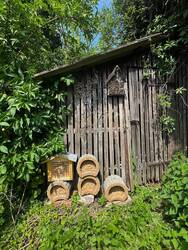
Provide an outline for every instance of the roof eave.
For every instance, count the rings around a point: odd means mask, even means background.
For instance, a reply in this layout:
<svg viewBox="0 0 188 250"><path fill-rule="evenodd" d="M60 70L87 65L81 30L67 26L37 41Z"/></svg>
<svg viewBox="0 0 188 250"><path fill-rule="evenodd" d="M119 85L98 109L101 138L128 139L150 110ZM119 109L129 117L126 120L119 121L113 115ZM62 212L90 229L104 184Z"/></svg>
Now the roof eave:
<svg viewBox="0 0 188 250"><path fill-rule="evenodd" d="M38 80L42 80L43 79L52 77L70 72L74 72L80 70L84 68L90 67L95 65L104 63L108 61L114 60L130 54L136 49L149 47L150 44L155 42L160 41L165 37L167 36L160 34L162 33L156 33L158 34L151 35L137 40L121 46L117 48L98 54L86 57L74 63L56 67L56 68L38 73L34 75L34 78Z"/></svg>

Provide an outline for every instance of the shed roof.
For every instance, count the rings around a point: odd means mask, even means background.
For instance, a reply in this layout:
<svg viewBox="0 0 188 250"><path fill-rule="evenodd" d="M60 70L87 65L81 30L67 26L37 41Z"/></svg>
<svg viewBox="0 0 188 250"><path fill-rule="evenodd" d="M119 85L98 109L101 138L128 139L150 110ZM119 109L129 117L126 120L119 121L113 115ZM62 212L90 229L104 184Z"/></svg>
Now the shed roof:
<svg viewBox="0 0 188 250"><path fill-rule="evenodd" d="M40 72L40 73L35 74L34 78L40 80L67 73L78 71L84 68L85 68L100 64L120 58L134 53L136 49L141 48L148 48L151 44L161 40L165 37L160 33L155 33L157 34L150 35L126 44L122 45L117 48L112 49L101 53L85 57L84 58L73 63L60 66L50 70Z"/></svg>

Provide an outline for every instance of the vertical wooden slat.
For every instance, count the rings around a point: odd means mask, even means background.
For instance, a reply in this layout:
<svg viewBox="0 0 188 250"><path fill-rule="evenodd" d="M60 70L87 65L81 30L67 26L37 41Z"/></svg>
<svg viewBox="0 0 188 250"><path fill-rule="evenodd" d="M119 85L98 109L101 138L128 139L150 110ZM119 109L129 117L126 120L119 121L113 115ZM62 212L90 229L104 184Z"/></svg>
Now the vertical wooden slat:
<svg viewBox="0 0 188 250"><path fill-rule="evenodd" d="M86 152L89 154L92 154L92 101L91 103L92 97L91 98L92 88L92 80L88 72L87 79L87 83L86 83L88 88L87 99L87 148Z"/></svg>
<svg viewBox="0 0 188 250"><path fill-rule="evenodd" d="M184 137L183 150L185 152L187 145L187 138L186 133L187 135L186 122L186 110L187 108L184 102L183 101L182 99L183 111L183 133ZM182 68L182 73L181 71L182 77L182 85L185 89L186 86L185 81L186 83L186 79L185 75L186 76L185 66L183 63ZM183 93L182 97L185 101L186 103L186 93Z"/></svg>
<svg viewBox="0 0 188 250"><path fill-rule="evenodd" d="M115 160L116 174L119 175L120 175L120 156L119 139L119 117L118 102L117 97L114 97L114 138L115 143L114 147L115 151Z"/></svg>
<svg viewBox="0 0 188 250"><path fill-rule="evenodd" d="M110 95L108 98L108 107L109 123L109 154L110 164L109 162L110 166L110 172L111 170L110 174L113 174L114 160L114 149L113 134L113 125L112 114L113 116L112 111L113 113L112 104L112 98Z"/></svg>
<svg viewBox="0 0 188 250"><path fill-rule="evenodd" d="M87 153L86 148L87 142L86 138L87 130L87 103L88 97L87 99L88 93L87 89L84 94L84 92L82 92L81 98L81 109L80 113L81 125L81 154L83 155ZM83 79L82 80L82 91L86 88L85 78Z"/></svg>
<svg viewBox="0 0 188 250"><path fill-rule="evenodd" d="M160 117L158 120L158 125L159 125L158 127L159 131L158 129L159 137L159 154L160 154L159 158L162 163L164 160L164 154L163 139L163 135L162 126L160 121ZM160 164L160 169L159 174L160 172L160 178L162 177L163 173L163 166L164 165ZM159 87L158 90L158 96L162 94L163 93L162 91L162 87ZM161 109L160 105L159 104L158 102L158 113L160 108Z"/></svg>
<svg viewBox="0 0 188 250"><path fill-rule="evenodd" d="M137 112L137 118L138 120L136 124L136 132L137 140L136 138L137 148L137 175L138 183L142 184L141 183L141 174L142 176L141 170L142 172L141 165L141 161L142 155L141 157L142 152L141 141L141 123L140 108L140 104L141 100L140 99L141 83L139 77L140 77L139 72L139 65L137 61L137 69L135 77L135 82L137 86L137 91L135 93L135 97L137 100L137 108L136 106Z"/></svg>
<svg viewBox="0 0 188 250"><path fill-rule="evenodd" d="M179 149L180 151L181 149L182 138L181 133L182 129L181 124L182 117L181 110L181 104L180 97L181 96L177 95L177 109L179 114L178 119L179 123L178 121L178 135L179 143L178 141ZM178 70L176 76L177 84L177 88L181 87L180 86L180 81L179 77L180 71L180 67L178 63Z"/></svg>
<svg viewBox="0 0 188 250"><path fill-rule="evenodd" d="M136 172L138 173L139 168L140 164L140 138L139 119L139 102L138 77L138 73L136 68L129 68L129 91L130 107L131 127L131 141L132 155L134 164L136 164Z"/></svg>
<svg viewBox="0 0 188 250"><path fill-rule="evenodd" d="M77 94L75 89L74 94L75 92L75 122L76 120L75 125L75 152L78 156L79 157L81 156L80 147L80 97L78 92Z"/></svg>
<svg viewBox="0 0 188 250"><path fill-rule="evenodd" d="M174 95L174 110L176 110L176 112L174 112L175 124L175 137L174 135L175 143L175 150L178 150L178 141L179 143L178 134L178 125L179 121L178 123L179 117L177 103L177 95ZM175 86L173 87L177 88L177 76L176 71L173 77L174 77L174 82Z"/></svg>
<svg viewBox="0 0 188 250"><path fill-rule="evenodd" d="M124 109L125 117L125 127L126 125L125 134L126 141L125 146L125 154L126 158L125 163L126 161L126 180L128 187L129 185L130 190L133 190L133 176L131 162L131 140L130 135L131 137L130 117L128 99L128 87L126 82L125 85L125 90L124 105L125 111Z"/></svg>
<svg viewBox="0 0 188 250"><path fill-rule="evenodd" d="M153 132L152 119L153 121L152 116L152 86L152 82L148 82L151 84L149 87L148 85L148 107L149 115L148 119L149 125L149 136L150 152L150 162L153 163L154 161L154 155L153 138ZM154 167L152 167L154 166L150 167L150 181L153 181L154 177Z"/></svg>
<svg viewBox="0 0 188 250"><path fill-rule="evenodd" d="M141 130L141 157L142 175L142 181L145 185L146 181L146 166L145 161L146 163L145 156L145 131L144 114L144 108L145 110L144 103L144 89L142 81L143 79L143 70L141 69L139 69L139 73L140 91L140 122Z"/></svg>
<svg viewBox="0 0 188 250"><path fill-rule="evenodd" d="M108 132L108 103L107 90L107 86L105 72L103 74L103 106L104 107L103 109L104 115L103 113L104 119L104 178L106 178L109 174L110 176L109 167L109 149L108 151L109 147Z"/></svg>
<svg viewBox="0 0 188 250"><path fill-rule="evenodd" d="M103 171L103 134L102 130L103 122L103 118L102 101L102 79L100 75L98 85L98 132L99 130L98 135L98 158L101 168L101 173L100 171L102 180L103 182L103 174L104 176Z"/></svg>
<svg viewBox="0 0 188 250"><path fill-rule="evenodd" d="M68 91L68 96L67 100L69 105L69 109L71 109L70 114L68 116L68 131L67 129L68 135L68 151L73 153L74 151L74 138L73 121L74 112L73 108L74 104L73 106L73 88L71 87Z"/></svg>
<svg viewBox="0 0 188 250"><path fill-rule="evenodd" d="M146 177L148 184L150 181L150 168L148 164L150 161L150 141L149 120L149 111L148 107L149 101L148 102L149 94L148 87L146 83L145 82L144 90L145 94L144 92L145 100L145 108L144 112L145 116L144 119L145 117L145 134L146 150L146 163L147 161L146 166L147 164L146 171Z"/></svg>
<svg viewBox="0 0 188 250"><path fill-rule="evenodd" d="M66 117L65 124L62 125L65 126L66 131L64 135L63 140L65 146L65 150L69 151L67 150L69 150L69 146L68 143L69 145L68 141L69 139L68 138L69 124L69 120L68 122L69 118L67 114ZM65 98L66 108L68 108L68 104L69 106L67 95Z"/></svg>
<svg viewBox="0 0 188 250"><path fill-rule="evenodd" d="M188 129L188 109L186 105L187 104L188 104L188 98L187 93L188 91L186 91L184 94L185 102L186 104L184 104L185 114L185 146L184 150L185 154L187 154L188 144L188 131L187 133ZM187 57L184 61L184 86L187 90L188 89L188 70L186 64L187 66Z"/></svg>
<svg viewBox="0 0 188 250"><path fill-rule="evenodd" d="M137 77L137 73L136 69L129 68L129 87L130 103L130 117L131 121L138 121L139 119L138 102L138 83L136 77Z"/></svg>
<svg viewBox="0 0 188 250"><path fill-rule="evenodd" d="M167 161L168 159L168 135L167 131L164 130L164 126L163 129L164 131L162 132L163 140L163 157L164 161ZM169 113L166 107L164 111L165 115L169 115ZM163 166L163 173L164 171L164 164Z"/></svg>
<svg viewBox="0 0 188 250"><path fill-rule="evenodd" d="M153 118L154 134L154 161L159 162L158 145L158 141L157 124L157 110L156 101L157 103L156 94L156 88L154 85L152 88L153 104ZM159 182L159 166L158 164L155 168L155 181ZM155 83L156 85L156 81L154 81Z"/></svg>
<svg viewBox="0 0 188 250"><path fill-rule="evenodd" d="M181 151L182 149L182 145L184 140L183 129L183 109L181 97L178 95L179 98L178 99L179 109L178 110L180 114L179 121L179 130L180 146ZM181 73L182 67L181 69L181 65L180 63L177 76L178 78L177 77L178 83L178 88L182 86Z"/></svg>
<svg viewBox="0 0 188 250"><path fill-rule="evenodd" d="M93 72L94 74L95 84L95 88L93 90L93 129L94 131L93 136L94 144L93 142L94 146L94 154L97 159L98 159L98 131L97 133L98 124L97 119L98 121L98 115L97 102L98 94L97 96L98 82L98 76L96 72L95 73L95 69Z"/></svg>
<svg viewBox="0 0 188 250"><path fill-rule="evenodd" d="M126 153L125 150L125 142L126 144L125 135L125 128L126 130L125 123L125 119L124 106L124 102L123 97L119 97L119 111L120 127L120 146L121 162L121 175L124 180L126 180L125 172L125 168L127 167L125 164L126 159L125 154Z"/></svg>

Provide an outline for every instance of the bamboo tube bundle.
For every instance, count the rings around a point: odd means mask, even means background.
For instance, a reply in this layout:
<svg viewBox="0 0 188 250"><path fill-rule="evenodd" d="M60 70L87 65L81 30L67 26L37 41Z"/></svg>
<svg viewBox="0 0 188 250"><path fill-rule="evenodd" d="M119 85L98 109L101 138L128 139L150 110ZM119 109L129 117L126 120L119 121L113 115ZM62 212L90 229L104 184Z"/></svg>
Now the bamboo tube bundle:
<svg viewBox="0 0 188 250"><path fill-rule="evenodd" d="M111 202L116 201L123 201L127 200L128 196L128 189L123 180L120 176L116 175L110 175L112 176L108 176L104 182L104 194L106 199Z"/></svg>
<svg viewBox="0 0 188 250"><path fill-rule="evenodd" d="M86 154L81 157L80 158L77 164L77 169L78 175L82 178L86 177L87 176L97 176L99 172L99 163L95 156L94 156L90 154Z"/></svg>
<svg viewBox="0 0 188 250"><path fill-rule="evenodd" d="M57 181L55 181L51 183L48 187L47 192L48 199L52 202L54 202L62 200L68 200L68 199L70 195L71 184L68 182L63 181L59 180Z"/></svg>
<svg viewBox="0 0 188 250"><path fill-rule="evenodd" d="M96 177L90 176L86 176L88 177L80 178L79 177L78 184L78 191L81 196L88 195L97 195L100 190L100 182L98 178Z"/></svg>

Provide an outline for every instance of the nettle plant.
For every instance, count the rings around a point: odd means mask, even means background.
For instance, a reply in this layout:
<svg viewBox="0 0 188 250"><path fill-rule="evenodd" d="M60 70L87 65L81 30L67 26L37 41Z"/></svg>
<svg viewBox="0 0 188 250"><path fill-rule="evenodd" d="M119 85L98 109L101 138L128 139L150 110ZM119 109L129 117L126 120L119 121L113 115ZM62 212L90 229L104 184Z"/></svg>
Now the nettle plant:
<svg viewBox="0 0 188 250"><path fill-rule="evenodd" d="M22 202L26 192L28 197L32 197L36 198L40 192L39 186L44 182L43 172L40 166L40 162L54 154L64 151L63 138L64 130L63 126L68 110L65 104L65 99L66 93L65 89L66 81L69 85L72 80L64 78L64 85L61 81L57 80L49 82L38 82L34 80L27 74L23 74L19 68L18 74L4 74L6 75L0 84L0 172L0 212L3 212L6 203L9 205L13 216L15 207L12 206L13 201L22 196Z"/></svg>

